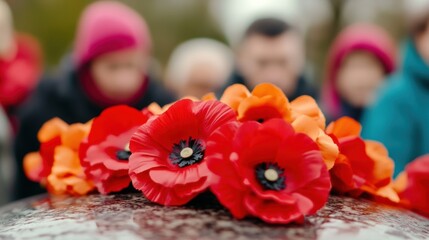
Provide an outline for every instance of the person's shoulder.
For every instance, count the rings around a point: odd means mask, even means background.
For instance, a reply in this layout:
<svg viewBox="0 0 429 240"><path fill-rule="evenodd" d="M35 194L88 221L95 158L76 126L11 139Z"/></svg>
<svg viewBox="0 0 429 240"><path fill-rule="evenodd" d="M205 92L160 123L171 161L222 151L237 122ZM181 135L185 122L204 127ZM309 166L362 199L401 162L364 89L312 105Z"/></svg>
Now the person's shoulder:
<svg viewBox="0 0 429 240"><path fill-rule="evenodd" d="M397 72L386 79L384 84L381 88L379 92L379 98L382 99L390 101L393 100L399 100L406 99L410 89L407 85L407 80L403 73L404 72Z"/></svg>

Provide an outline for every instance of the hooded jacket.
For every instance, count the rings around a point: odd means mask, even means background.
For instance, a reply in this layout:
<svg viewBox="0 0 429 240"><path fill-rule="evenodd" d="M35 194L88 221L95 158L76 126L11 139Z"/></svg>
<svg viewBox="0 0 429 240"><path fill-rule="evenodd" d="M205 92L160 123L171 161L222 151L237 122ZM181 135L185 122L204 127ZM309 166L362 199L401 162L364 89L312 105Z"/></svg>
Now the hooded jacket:
<svg viewBox="0 0 429 240"><path fill-rule="evenodd" d="M362 109L353 107L341 98L336 88L337 76L344 60L352 53L358 51L365 51L373 54L380 62L384 68L386 75L391 73L395 68L395 53L396 51L393 42L385 31L377 26L365 24L357 24L348 27L338 35L333 44L328 55L326 72L322 90L322 106L328 120L334 120L343 116L348 116L360 120Z"/></svg>
<svg viewBox="0 0 429 240"><path fill-rule="evenodd" d="M395 175L404 170L407 163L422 155L429 153L429 109L427 104L429 103L429 66L417 51L414 41L408 40L405 46L405 52L402 69L398 70L394 75L389 78L387 84L382 90L376 103L365 112L362 120L363 126L363 137L384 143L388 150L390 156L395 162Z"/></svg>
<svg viewBox="0 0 429 240"><path fill-rule="evenodd" d="M150 51L150 37L143 19L133 10L118 2L100 1L90 5L83 13L79 24L72 59L57 75L48 76L43 79L35 92L19 111L19 116L21 124L15 143L15 155L18 167L15 197L16 199L42 192L42 188L38 184L30 182L24 175L22 164L23 158L27 153L38 150L39 146L37 138L37 133L43 123L54 117L58 117L69 123L86 122L100 114L104 108L117 104L126 104L141 109L155 101L162 105L169 103L174 100L159 84L148 76L142 76L145 80L141 87L135 95L124 101L118 102L108 98L97 88L89 72L91 62L102 54L130 48L135 48Z"/></svg>

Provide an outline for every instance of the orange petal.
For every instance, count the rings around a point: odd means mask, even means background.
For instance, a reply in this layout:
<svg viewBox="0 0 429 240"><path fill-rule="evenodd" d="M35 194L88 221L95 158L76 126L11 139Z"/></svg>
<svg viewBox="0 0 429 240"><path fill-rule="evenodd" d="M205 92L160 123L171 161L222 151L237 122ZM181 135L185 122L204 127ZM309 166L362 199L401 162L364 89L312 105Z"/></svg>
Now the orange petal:
<svg viewBox="0 0 429 240"><path fill-rule="evenodd" d="M94 185L92 182L82 178L74 176L70 176L70 177L65 178L62 180L69 188L67 189L67 193L74 195L85 195L94 189Z"/></svg>
<svg viewBox="0 0 429 240"><path fill-rule="evenodd" d="M322 156L326 165L328 170L332 169L334 167L337 157L338 159L339 153L339 149L337 145L330 136L326 135L320 128L319 135L316 142L321 150Z"/></svg>
<svg viewBox="0 0 429 240"><path fill-rule="evenodd" d="M42 158L39 152L32 152L30 153L29 153L24 157L23 164L24 171L26 175L30 180L38 182L41 181L40 176L39 178L40 173L42 170Z"/></svg>
<svg viewBox="0 0 429 240"><path fill-rule="evenodd" d="M401 193L406 189L408 182L408 178L406 172L401 172L397 177L393 183L393 188L397 193Z"/></svg>
<svg viewBox="0 0 429 240"><path fill-rule="evenodd" d="M384 145L380 143L375 141L371 141L367 140L365 143L366 152L369 157L374 161L373 178L372 183L378 187L384 186L390 183L394 170L394 163L392 159L388 157L388 152Z"/></svg>
<svg viewBox="0 0 429 240"><path fill-rule="evenodd" d="M147 108L149 111L150 112L155 115L159 115L163 113L163 111L159 104L155 102L151 103Z"/></svg>
<svg viewBox="0 0 429 240"><path fill-rule="evenodd" d="M275 84L265 83L261 83L263 84L258 84L253 90L251 94L254 96L260 97L269 96L274 96L275 98L279 98L283 99L287 102L289 102L286 96L281 89L274 85Z"/></svg>
<svg viewBox="0 0 429 240"><path fill-rule="evenodd" d="M213 100L217 100L216 96L213 92L209 92L211 93L208 93L203 96L202 96L201 100L204 101Z"/></svg>
<svg viewBox="0 0 429 240"><path fill-rule="evenodd" d="M66 146L72 149L77 151L83 139L89 134L90 128L90 124L85 124L78 123L70 125L70 126L66 131L61 134L61 137L62 145Z"/></svg>
<svg viewBox="0 0 429 240"><path fill-rule="evenodd" d="M54 161L51 173L47 179L47 187L48 191L54 194L65 194L82 195L86 194L91 191L94 187L93 183L87 179L84 173L79 160L77 152L70 148L65 146L58 146L55 148Z"/></svg>
<svg viewBox="0 0 429 240"><path fill-rule="evenodd" d="M251 96L241 101L239 106L237 110L237 119L241 121L253 120L262 119L267 120L273 118L280 118L284 119L289 122L290 120L290 112L283 103L278 101L272 96L267 96L261 97Z"/></svg>
<svg viewBox="0 0 429 240"><path fill-rule="evenodd" d="M39 142L45 142L50 140L58 136L68 128L68 124L63 121L59 118L54 118L44 123L38 133L38 138Z"/></svg>
<svg viewBox="0 0 429 240"><path fill-rule="evenodd" d="M224 91L224 92L222 97L221 97L220 101L226 104L232 108L233 110L237 111L240 104L242 100L250 96L251 95L249 91L244 85L240 84L235 84L230 86Z"/></svg>
<svg viewBox="0 0 429 240"><path fill-rule="evenodd" d="M316 121L315 121L311 118L305 115L301 115L296 118L292 123L292 125L296 132L303 133L310 137L313 141L316 141L319 135L319 131L320 129Z"/></svg>
<svg viewBox="0 0 429 240"><path fill-rule="evenodd" d="M366 186L362 186L362 190L374 196L376 201L384 202L389 201L393 203L398 203L400 202L400 198L397 193L394 189L392 184L390 184L380 188L371 188Z"/></svg>
<svg viewBox="0 0 429 240"><path fill-rule="evenodd" d="M326 120L324 115L320 109L317 103L312 97L304 95L297 98L293 101L291 103L292 115L293 113L292 118L294 119L300 115L305 115L310 117L316 120L320 128L325 129L326 125Z"/></svg>
<svg viewBox="0 0 429 240"><path fill-rule="evenodd" d="M54 161L52 169L51 174L59 176L63 176L72 174L73 175L82 175L83 172L77 152L74 151L70 148L63 146L58 146L55 148Z"/></svg>
<svg viewBox="0 0 429 240"><path fill-rule="evenodd" d="M47 189L49 193L57 195L66 194L67 192L67 186L65 182L61 181L61 179L57 176L54 174L50 174L47 178Z"/></svg>
<svg viewBox="0 0 429 240"><path fill-rule="evenodd" d="M343 117L339 119L329 124L329 125L326 130L327 133L335 135L338 138L354 136L360 136L361 129L361 125L355 120L349 117Z"/></svg>
<svg viewBox="0 0 429 240"><path fill-rule="evenodd" d="M47 177L47 189L51 194L60 195L66 194L77 195L85 195L90 192L94 189L94 185L91 181L78 177L72 175L70 176L60 177L52 174Z"/></svg>

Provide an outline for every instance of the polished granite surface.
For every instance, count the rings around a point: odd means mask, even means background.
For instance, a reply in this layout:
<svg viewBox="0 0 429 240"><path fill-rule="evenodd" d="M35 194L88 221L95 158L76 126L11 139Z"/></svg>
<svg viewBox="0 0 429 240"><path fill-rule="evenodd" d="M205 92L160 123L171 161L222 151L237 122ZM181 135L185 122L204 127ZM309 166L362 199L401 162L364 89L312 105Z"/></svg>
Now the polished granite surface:
<svg viewBox="0 0 429 240"><path fill-rule="evenodd" d="M429 239L429 220L408 211L370 202L365 200L357 200L344 197L332 196L327 205L317 215L308 217L304 225L295 224L284 226L269 225L254 219L248 219L240 221L235 220L221 207L207 199L207 204L199 204L200 199L188 206L179 208L165 207L150 203L138 193L105 196L99 195L92 195L84 197L50 197L43 195L8 205L0 209L0 239L127 239L232 239L236 240L245 239L354 239L377 240L400 239Z"/></svg>

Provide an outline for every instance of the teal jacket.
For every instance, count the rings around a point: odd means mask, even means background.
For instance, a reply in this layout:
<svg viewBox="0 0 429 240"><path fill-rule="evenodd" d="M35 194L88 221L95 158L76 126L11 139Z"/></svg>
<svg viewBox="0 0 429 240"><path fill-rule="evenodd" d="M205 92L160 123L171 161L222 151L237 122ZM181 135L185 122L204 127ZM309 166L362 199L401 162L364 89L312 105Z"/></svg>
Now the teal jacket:
<svg viewBox="0 0 429 240"><path fill-rule="evenodd" d="M395 161L395 176L404 169L407 163L422 155L429 153L429 67L417 51L414 42L409 40L405 46L403 67L386 81L386 85L381 91L376 103L365 112L362 119L363 129L362 136L366 139L370 139L379 141L385 144L389 152L390 157Z"/></svg>

